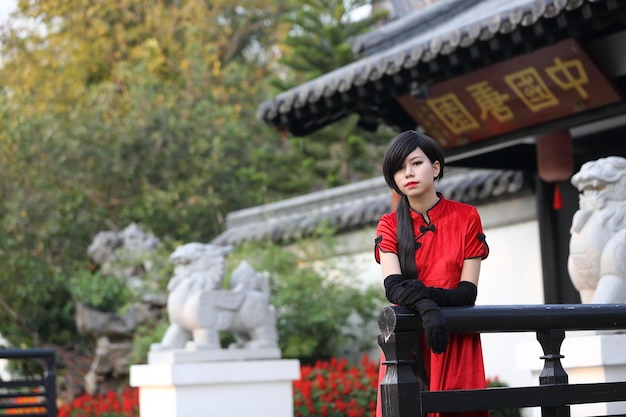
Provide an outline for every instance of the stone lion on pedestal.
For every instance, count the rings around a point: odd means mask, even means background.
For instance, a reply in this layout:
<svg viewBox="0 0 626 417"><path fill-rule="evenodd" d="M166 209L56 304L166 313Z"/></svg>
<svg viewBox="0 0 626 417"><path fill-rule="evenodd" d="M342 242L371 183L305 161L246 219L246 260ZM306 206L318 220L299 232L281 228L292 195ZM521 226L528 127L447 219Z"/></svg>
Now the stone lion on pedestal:
<svg viewBox="0 0 626 417"><path fill-rule="evenodd" d="M277 348L276 320L273 306L269 304L269 283L264 275L256 272L245 260L231 275L231 289L221 289L225 270L225 256L232 248L200 243L189 243L179 247L171 254L170 259L175 265L174 275L167 286L169 291L167 307L170 324L160 344L152 345L152 351L186 348L187 350L220 349L220 331L231 331L237 341L232 348L248 349Z"/></svg>
<svg viewBox="0 0 626 417"><path fill-rule="evenodd" d="M580 293L582 303L626 303L626 158L612 156L585 163L577 174L572 177L571 182L581 192L579 200L579 209L574 215L571 228L570 252L568 262L568 272L575 287Z"/></svg>

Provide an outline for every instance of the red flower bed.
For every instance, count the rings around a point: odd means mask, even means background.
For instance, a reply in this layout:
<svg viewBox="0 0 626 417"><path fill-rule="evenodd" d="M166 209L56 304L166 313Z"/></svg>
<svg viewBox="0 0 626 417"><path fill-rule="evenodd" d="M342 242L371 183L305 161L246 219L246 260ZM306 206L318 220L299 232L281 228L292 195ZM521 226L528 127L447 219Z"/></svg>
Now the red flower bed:
<svg viewBox="0 0 626 417"><path fill-rule="evenodd" d="M139 417L139 411L138 388L128 387L119 394L110 391L103 395L93 396L86 394L79 396L71 404L67 404L59 408L58 417Z"/></svg>
<svg viewBox="0 0 626 417"><path fill-rule="evenodd" d="M372 361L365 355L358 365L349 364L346 360L331 359L330 361L317 361L314 366L302 365L301 370L301 379L294 382L294 417L361 417L369 415L374 416L376 406L378 375L378 364Z"/></svg>
<svg viewBox="0 0 626 417"><path fill-rule="evenodd" d="M362 417L375 414L378 376L378 363L373 362L365 355L359 364L350 364L346 359L338 360L333 358L329 361L318 361L313 366L307 365L301 366L301 379L293 382L294 394L294 417ZM120 394L109 392L105 395L91 396L84 394L76 398L71 404L67 404L59 409L58 417L139 417L138 389L128 387Z"/></svg>

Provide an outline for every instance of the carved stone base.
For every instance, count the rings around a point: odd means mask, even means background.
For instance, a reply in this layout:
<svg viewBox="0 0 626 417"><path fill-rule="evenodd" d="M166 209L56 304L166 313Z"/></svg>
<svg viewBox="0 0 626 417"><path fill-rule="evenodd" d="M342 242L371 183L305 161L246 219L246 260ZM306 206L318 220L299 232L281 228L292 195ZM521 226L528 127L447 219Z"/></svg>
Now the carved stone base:
<svg viewBox="0 0 626 417"><path fill-rule="evenodd" d="M140 417L196 417L200 415L207 416L234 417L248 416L263 417L293 417L293 401L292 382L300 378L300 365L298 360L257 360L214 362L194 362L156 363L145 365L133 365L130 370L130 386L139 387Z"/></svg>

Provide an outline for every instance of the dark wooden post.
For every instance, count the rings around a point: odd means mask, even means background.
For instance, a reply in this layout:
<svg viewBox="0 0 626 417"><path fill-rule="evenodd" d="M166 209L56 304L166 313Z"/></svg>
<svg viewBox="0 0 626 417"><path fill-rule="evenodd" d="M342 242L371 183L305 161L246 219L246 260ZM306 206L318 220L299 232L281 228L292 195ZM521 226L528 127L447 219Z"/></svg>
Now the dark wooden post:
<svg viewBox="0 0 626 417"><path fill-rule="evenodd" d="M44 381L46 393L46 408L49 416L56 417L58 412L57 407L56 400L57 396L56 389L55 358L54 351L51 351L49 355L45 357L46 367L44 374Z"/></svg>
<svg viewBox="0 0 626 417"><path fill-rule="evenodd" d="M413 332L400 332L388 336L379 335L378 339L386 360L382 363L386 368L384 378L380 385L383 417L421 416L420 391L421 384L412 371L415 366L415 359L411 358L411 350L408 346L415 346L417 341L417 334Z"/></svg>
<svg viewBox="0 0 626 417"><path fill-rule="evenodd" d="M560 349L565 336L565 330L546 330L537 332L537 339L542 347L544 354L541 358L545 360L543 369L539 377L539 384L543 385L568 384L568 376L561 364L561 360L564 356L560 353ZM542 417L570 417L570 406L557 406L555 407L542 407Z"/></svg>
<svg viewBox="0 0 626 417"><path fill-rule="evenodd" d="M379 386L381 397L383 417L421 416L420 390L424 382L417 378L413 370L416 366L415 353L418 345L417 332L412 330L406 331L396 331L396 318L392 310L384 309L379 319L379 327L383 333L378 336L378 342L383 351L385 358L383 364L386 368L383 380Z"/></svg>

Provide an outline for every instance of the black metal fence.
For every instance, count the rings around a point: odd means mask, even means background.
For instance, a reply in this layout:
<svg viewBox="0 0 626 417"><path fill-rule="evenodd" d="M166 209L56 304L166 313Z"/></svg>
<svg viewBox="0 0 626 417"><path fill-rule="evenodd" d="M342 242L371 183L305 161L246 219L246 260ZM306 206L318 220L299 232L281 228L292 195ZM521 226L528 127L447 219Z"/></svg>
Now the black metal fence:
<svg viewBox="0 0 626 417"><path fill-rule="evenodd" d="M501 333L508 332L535 332L543 351L544 366L539 378L539 385L526 387L504 387L466 390L428 391L420 389L424 384L420 377L414 373L415 360L422 360L415 357L418 333L422 331L420 316L414 311L400 306L390 306L383 309L379 318L380 335L378 341L385 355L386 373L380 385L383 417L415 417L434 412L454 412L535 407L541 407L542 417L570 417L570 404L603 403L626 400L626 382L611 382L580 384L569 384L567 374L562 366L560 349L565 336L565 331L590 330L613 330L626 329L626 304L559 304L554 305L521 305L442 308L442 312L446 319L451 332Z"/></svg>
<svg viewBox="0 0 626 417"><path fill-rule="evenodd" d="M55 357L53 349L43 348L35 348L31 349L0 349L0 357L12 361L28 361L30 365L34 365L34 374L26 377L21 377L7 381L0 380L0 415L16 415L32 417L57 417L55 369Z"/></svg>

